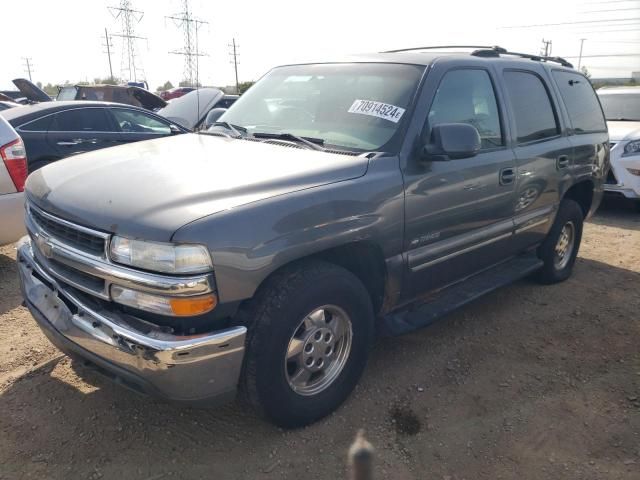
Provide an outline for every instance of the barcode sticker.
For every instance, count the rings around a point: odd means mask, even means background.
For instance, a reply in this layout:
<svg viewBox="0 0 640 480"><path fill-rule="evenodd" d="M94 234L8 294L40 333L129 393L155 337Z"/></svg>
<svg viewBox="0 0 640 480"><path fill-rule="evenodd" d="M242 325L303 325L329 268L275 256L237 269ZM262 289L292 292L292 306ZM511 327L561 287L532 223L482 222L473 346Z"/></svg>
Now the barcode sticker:
<svg viewBox="0 0 640 480"><path fill-rule="evenodd" d="M356 99L347 112L372 116L390 121L396 123L401 119L405 111L403 108L382 102Z"/></svg>

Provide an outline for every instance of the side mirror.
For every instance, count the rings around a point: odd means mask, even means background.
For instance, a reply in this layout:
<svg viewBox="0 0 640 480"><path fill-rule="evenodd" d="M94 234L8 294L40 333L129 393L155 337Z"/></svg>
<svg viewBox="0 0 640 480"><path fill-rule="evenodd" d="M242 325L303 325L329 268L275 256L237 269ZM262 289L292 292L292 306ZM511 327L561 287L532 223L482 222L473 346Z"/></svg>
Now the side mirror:
<svg viewBox="0 0 640 480"><path fill-rule="evenodd" d="M425 145L423 149L423 157L428 160L459 159L473 157L481 150L481 139L478 131L474 126L464 123L449 123L433 126L431 134L431 142Z"/></svg>
<svg viewBox="0 0 640 480"><path fill-rule="evenodd" d="M207 129L211 127L227 110L226 108L214 108L209 111L206 117L203 127L203 129Z"/></svg>
<svg viewBox="0 0 640 480"><path fill-rule="evenodd" d="M174 124L170 124L170 128L171 134L177 134L182 133L182 131L178 126Z"/></svg>

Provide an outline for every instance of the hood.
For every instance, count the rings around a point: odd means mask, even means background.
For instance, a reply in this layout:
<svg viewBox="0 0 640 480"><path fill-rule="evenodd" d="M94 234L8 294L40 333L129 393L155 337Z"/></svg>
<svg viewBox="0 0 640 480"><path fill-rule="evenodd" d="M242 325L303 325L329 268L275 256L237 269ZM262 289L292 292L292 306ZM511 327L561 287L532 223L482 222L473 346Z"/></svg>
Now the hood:
<svg viewBox="0 0 640 480"><path fill-rule="evenodd" d="M142 88L134 86L92 85L76 85L75 90L74 99L79 100L105 101L125 104L137 106L154 111L166 106L167 102L160 97ZM71 100L66 92L67 86L59 90L58 100Z"/></svg>
<svg viewBox="0 0 640 480"><path fill-rule="evenodd" d="M149 91L137 86L128 86L127 89L134 98L139 101L142 107L149 110L154 110L160 109L166 106L167 102L159 96L154 94Z"/></svg>
<svg viewBox="0 0 640 480"><path fill-rule="evenodd" d="M246 204L304 189L359 177L366 173L369 160L360 156L343 155L256 142L204 135L188 134L130 144L74 156L39 169L28 177L26 189L28 198L43 209L71 221L96 229L149 240L168 241L177 229L199 218Z"/></svg>
<svg viewBox="0 0 640 480"><path fill-rule="evenodd" d="M181 125L189 130L193 130L203 121L207 114L213 107L225 94L220 90L215 88L200 88L173 100L164 108L158 111L157 113L172 121Z"/></svg>
<svg viewBox="0 0 640 480"><path fill-rule="evenodd" d="M30 81L26 79L14 79L13 82L20 92L29 100L33 102L47 102L52 100L45 92Z"/></svg>
<svg viewBox="0 0 640 480"><path fill-rule="evenodd" d="M610 139L613 142L640 139L640 121L608 121L607 123Z"/></svg>

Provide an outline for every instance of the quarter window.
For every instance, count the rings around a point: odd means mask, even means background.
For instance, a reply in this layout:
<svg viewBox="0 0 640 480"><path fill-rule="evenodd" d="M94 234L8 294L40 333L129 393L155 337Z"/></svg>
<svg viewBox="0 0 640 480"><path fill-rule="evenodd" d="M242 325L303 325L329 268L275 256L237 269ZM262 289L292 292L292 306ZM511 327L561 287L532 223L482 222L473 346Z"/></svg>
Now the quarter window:
<svg viewBox="0 0 640 480"><path fill-rule="evenodd" d="M592 86L588 79L581 75L564 71L554 70L553 75L558 86L565 105L567 109L574 132L579 133L606 131L606 125L600 105Z"/></svg>
<svg viewBox="0 0 640 480"><path fill-rule="evenodd" d="M524 143L553 137L558 135L560 130L548 92L540 77L532 73L517 71L506 71L504 76L507 92L514 112L518 143Z"/></svg>
<svg viewBox="0 0 640 480"><path fill-rule="evenodd" d="M79 109L69 110L57 113L52 124L50 131L75 132L107 132L112 130L105 110L101 108L81 108Z"/></svg>
<svg viewBox="0 0 640 480"><path fill-rule="evenodd" d="M482 149L488 149L503 146L503 140L497 104L493 87L489 74L485 70L469 69L461 69L448 72L442 79L434 98L428 117L428 123L430 127L445 123L465 123L474 126L480 134Z"/></svg>
<svg viewBox="0 0 640 480"><path fill-rule="evenodd" d="M170 126L162 122L153 117L137 111L121 109L112 109L112 112L121 131L129 133L141 133L162 134L167 135L171 133Z"/></svg>
<svg viewBox="0 0 640 480"><path fill-rule="evenodd" d="M23 131L40 132L44 132L49 131L55 115L47 115L40 118L29 122L19 127Z"/></svg>

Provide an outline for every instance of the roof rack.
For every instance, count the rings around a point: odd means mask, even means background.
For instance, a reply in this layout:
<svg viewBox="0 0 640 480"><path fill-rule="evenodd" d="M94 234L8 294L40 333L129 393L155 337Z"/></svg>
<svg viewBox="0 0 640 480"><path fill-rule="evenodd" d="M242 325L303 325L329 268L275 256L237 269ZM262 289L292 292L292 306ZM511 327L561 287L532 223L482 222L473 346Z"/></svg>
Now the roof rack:
<svg viewBox="0 0 640 480"><path fill-rule="evenodd" d="M556 56L552 57L548 56L527 54L526 53L512 52L502 47L496 46L459 45L447 45L443 46L437 46L417 47L393 50L386 51L382 53L395 53L411 51L429 50L433 50L455 48L476 49L470 53L471 55L481 57L498 57L501 55L510 55L530 59L536 61L554 62L566 67L573 68L572 64L563 58Z"/></svg>

